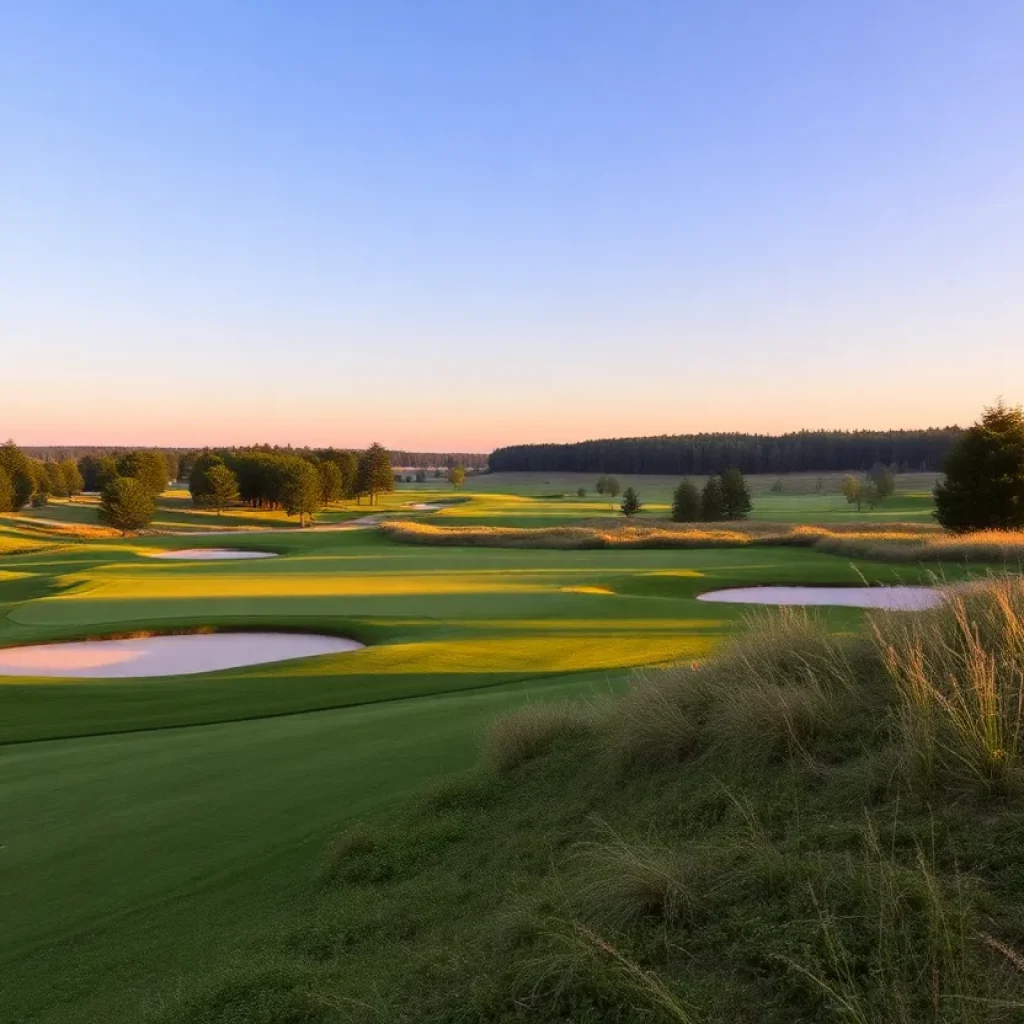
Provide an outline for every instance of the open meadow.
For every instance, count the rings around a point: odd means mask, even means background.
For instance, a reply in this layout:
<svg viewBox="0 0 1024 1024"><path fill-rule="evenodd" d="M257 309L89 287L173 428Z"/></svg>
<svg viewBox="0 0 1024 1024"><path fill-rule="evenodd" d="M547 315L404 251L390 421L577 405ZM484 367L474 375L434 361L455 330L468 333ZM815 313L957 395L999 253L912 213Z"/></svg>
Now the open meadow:
<svg viewBox="0 0 1024 1024"><path fill-rule="evenodd" d="M409 815L427 783L472 776L488 721L523 702L592 699L623 690L630 671L644 666L695 663L707 658L746 616L744 607L696 601L701 591L749 585L929 582L933 570L952 580L965 574L962 563L921 565L854 559L799 547L745 547L678 550L525 550L404 544L373 528L262 531L283 524L280 513L193 514L174 492L162 497L153 535L127 538L76 533L96 526L91 501L51 504L37 516L5 517L0 528L0 646L202 629L302 631L354 638L368 645L362 650L205 674L138 680L0 678L0 804L3 808L0 955L3 1021L367 1020L346 1007L300 1017L281 1010L189 1010L188 999L260 964L287 973L294 957L316 959L316 927L323 900L317 881L328 840L353 822L384 829L392 814ZM437 526L545 524L549 518L584 521L609 512L591 500L467 489L462 495L408 487L386 496L374 510ZM796 519L813 499L850 518L831 496L756 494L755 517ZM224 546L276 554L257 561L163 561L150 556L172 548ZM353 998L362 1000L383 977L353 934ZM825 612L831 630L855 633L864 614L852 608ZM335 527L370 510L353 506L317 518ZM408 505L455 498L461 501L431 513ZM236 533L203 536L195 522ZM188 538L169 535L190 525Z"/></svg>

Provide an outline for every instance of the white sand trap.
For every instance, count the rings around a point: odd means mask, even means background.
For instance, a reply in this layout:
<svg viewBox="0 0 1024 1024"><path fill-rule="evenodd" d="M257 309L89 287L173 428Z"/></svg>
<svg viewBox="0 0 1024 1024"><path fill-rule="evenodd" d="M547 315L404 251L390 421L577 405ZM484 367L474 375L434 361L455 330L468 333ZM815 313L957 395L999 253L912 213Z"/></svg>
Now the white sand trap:
<svg viewBox="0 0 1024 1024"><path fill-rule="evenodd" d="M145 552L150 557L159 559L178 560L222 560L245 559L259 559L277 557L276 553L272 552L255 551L221 548L192 548L154 552Z"/></svg>
<svg viewBox="0 0 1024 1024"><path fill-rule="evenodd" d="M311 634L253 633L190 634L50 644L0 649L0 675L67 677L128 678L193 674L327 654L351 652L362 648L363 644L350 639Z"/></svg>
<svg viewBox="0 0 1024 1024"><path fill-rule="evenodd" d="M419 503L410 503L407 507L417 511L438 511L447 506L437 503L421 502Z"/></svg>
<svg viewBox="0 0 1024 1024"><path fill-rule="evenodd" d="M700 594L698 600L710 602L814 606L842 606L907 611L923 610L938 605L943 599L940 591L925 586L845 587L784 586L759 586L746 588L734 588Z"/></svg>

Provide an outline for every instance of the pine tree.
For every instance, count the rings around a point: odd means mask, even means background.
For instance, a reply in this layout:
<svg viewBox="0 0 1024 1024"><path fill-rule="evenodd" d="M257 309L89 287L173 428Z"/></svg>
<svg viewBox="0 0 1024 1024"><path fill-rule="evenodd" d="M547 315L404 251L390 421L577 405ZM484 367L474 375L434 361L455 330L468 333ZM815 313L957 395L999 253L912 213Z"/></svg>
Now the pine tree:
<svg viewBox="0 0 1024 1024"><path fill-rule="evenodd" d="M631 517L641 510L642 506L639 500L638 495L634 488L630 486L626 488L623 494L623 499L620 507L623 514L628 517Z"/></svg>
<svg viewBox="0 0 1024 1024"><path fill-rule="evenodd" d="M749 491L742 472L738 469L731 468L721 474L721 481L723 512L723 518L727 520L742 520L747 518L752 508L752 503Z"/></svg>
<svg viewBox="0 0 1024 1024"><path fill-rule="evenodd" d="M394 488L394 476L387 450L375 441L359 458L356 488L357 495L368 495L371 505L376 502L376 495L381 492L391 492Z"/></svg>
<svg viewBox="0 0 1024 1024"><path fill-rule="evenodd" d="M1007 407L1000 401L995 407L985 409L981 420L970 427L952 449L945 463L945 479L935 487L936 517L941 525L955 532L985 529L1019 529L1024 527L1024 411L1019 407Z"/></svg>
<svg viewBox="0 0 1024 1024"><path fill-rule="evenodd" d="M222 510L238 499L239 493L238 481L234 474L224 463L211 466L206 475L208 489L204 499L204 506L216 510L219 516Z"/></svg>
<svg viewBox="0 0 1024 1024"><path fill-rule="evenodd" d="M103 523L121 531L123 535L142 528L151 522L155 513L155 499L148 488L140 481L132 477L117 477L108 483L100 494L99 517Z"/></svg>
<svg viewBox="0 0 1024 1024"><path fill-rule="evenodd" d="M696 487L689 479L683 479L674 491L672 509L672 519L676 522L695 522L700 519L701 511L701 497Z"/></svg>
<svg viewBox="0 0 1024 1024"><path fill-rule="evenodd" d="M724 498L721 478L716 475L708 478L704 486L701 496L701 519L706 522L721 522L724 518Z"/></svg>
<svg viewBox="0 0 1024 1024"><path fill-rule="evenodd" d="M298 515L300 526L304 526L306 517L311 521L313 516L321 507L321 485L319 473L311 463L304 459L297 458L284 470L281 492L281 498L287 515Z"/></svg>

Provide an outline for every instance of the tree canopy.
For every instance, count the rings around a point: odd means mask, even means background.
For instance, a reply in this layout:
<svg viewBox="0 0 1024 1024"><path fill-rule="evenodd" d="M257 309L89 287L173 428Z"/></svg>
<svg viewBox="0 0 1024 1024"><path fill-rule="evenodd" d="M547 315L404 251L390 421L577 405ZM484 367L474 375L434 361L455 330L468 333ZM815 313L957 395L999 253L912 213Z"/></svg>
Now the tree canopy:
<svg viewBox="0 0 1024 1024"><path fill-rule="evenodd" d="M453 489L458 490L463 486L466 475L464 468L460 466L456 466L449 470L447 476L448 482L452 485Z"/></svg>
<svg viewBox="0 0 1024 1024"><path fill-rule="evenodd" d="M1018 529L1024 527L1024 411L1019 407L1009 407L1000 402L995 407L985 409L981 419L968 429L949 454L945 466L945 479L935 487L936 517L942 526L956 532L984 529Z"/></svg>
<svg viewBox="0 0 1024 1024"><path fill-rule="evenodd" d="M167 487L169 474L168 465L162 454L156 451L138 450L125 453L117 459L116 468L118 476L136 479L154 497L162 493Z"/></svg>

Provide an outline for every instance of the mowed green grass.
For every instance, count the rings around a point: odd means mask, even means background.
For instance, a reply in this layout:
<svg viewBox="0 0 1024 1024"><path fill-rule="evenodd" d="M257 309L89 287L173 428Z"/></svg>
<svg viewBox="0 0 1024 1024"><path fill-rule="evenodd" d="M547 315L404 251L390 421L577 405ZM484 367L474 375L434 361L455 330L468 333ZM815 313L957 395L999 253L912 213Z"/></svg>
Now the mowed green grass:
<svg viewBox="0 0 1024 1024"><path fill-rule="evenodd" d="M0 975L5 980L0 1019L14 1021L135 1021L167 995L218 974L231 959L256 956L262 940L302 920L310 901L309 880L327 837L352 818L373 819L430 779L472 766L482 725L497 712L533 697L587 695L619 686L630 666L703 657L739 622L743 609L694 600L703 589L758 583L839 583L919 577L917 569L850 562L804 549L681 551L521 551L400 546L372 532L287 532L231 538L231 545L274 550L280 558L253 562L166 563L145 556L152 548L224 544L224 538L95 540L3 559L0 577L0 645L136 631L207 626L306 629L350 634L371 644L362 651L199 676L133 681L0 680ZM832 617L838 629L856 628L859 613L839 610Z"/></svg>

